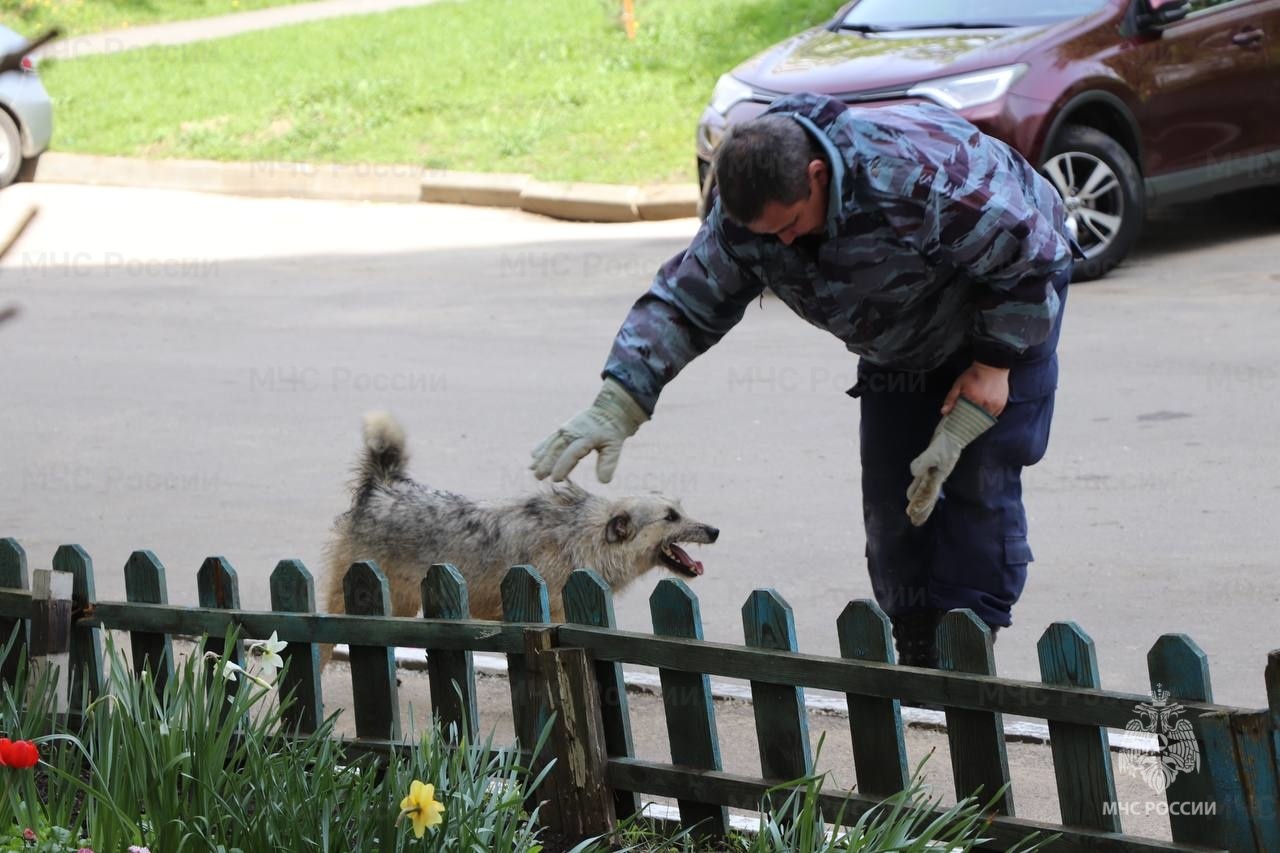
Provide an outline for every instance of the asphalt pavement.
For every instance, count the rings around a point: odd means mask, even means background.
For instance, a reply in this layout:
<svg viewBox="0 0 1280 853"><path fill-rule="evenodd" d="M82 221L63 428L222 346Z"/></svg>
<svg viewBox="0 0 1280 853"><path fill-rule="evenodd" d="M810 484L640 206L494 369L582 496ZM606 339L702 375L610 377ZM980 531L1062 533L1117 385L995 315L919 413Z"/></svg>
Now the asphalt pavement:
<svg viewBox="0 0 1280 853"><path fill-rule="evenodd" d="M123 565L132 549L151 548L167 567L170 601L195 604L195 572L206 555L224 554L238 570L244 606L267 606L267 577L278 559L296 556L317 572L330 519L343 510L363 411L388 407L406 424L417 478L477 497L498 497L538 487L526 469L530 448L592 398L612 336L658 264L685 244L697 224L691 220L613 225L554 222L518 212L459 207L234 198L158 191L25 184L0 192L0 219L17 215L24 200L39 200L42 213L0 267L0 305L17 302L24 313L0 328L0 534L17 537L40 568L62 542L80 542L94 558L100 598L123 598ZM1278 643L1275 558L1280 502L1277 429L1280 216L1270 198L1255 195L1176 212L1151 222L1136 257L1106 280L1073 288L1062 343L1062 377L1050 455L1024 477L1035 561L1013 628L1002 633L995 653L1002 676L1038 678L1035 642L1053 620L1074 620L1095 639L1104 687L1144 693L1146 652L1162 632L1187 633L1207 652L1217 701L1263 706L1265 654ZM577 479L608 494L658 490L680 497L688 513L723 530L718 544L695 550L708 572L694 583L709 640L741 642L741 607L753 587L774 587L792 605L801 651L836 653L835 618L848 600L871 595L864 565L857 455L857 404L843 393L853 382L855 359L768 297L723 342L688 368L667 390L654 417L627 446L614 484L597 488L589 464ZM656 573L620 594L616 605L622 627L648 631L647 601Z"/></svg>

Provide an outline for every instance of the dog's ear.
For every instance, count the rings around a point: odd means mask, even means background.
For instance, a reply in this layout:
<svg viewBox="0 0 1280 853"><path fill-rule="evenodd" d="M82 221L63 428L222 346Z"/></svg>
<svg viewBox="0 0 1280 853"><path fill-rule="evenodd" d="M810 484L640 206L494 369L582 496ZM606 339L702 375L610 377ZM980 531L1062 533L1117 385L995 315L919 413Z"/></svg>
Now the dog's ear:
<svg viewBox="0 0 1280 853"><path fill-rule="evenodd" d="M611 544L629 540L634 536L635 532L630 515L624 512L611 517L606 528L606 539Z"/></svg>

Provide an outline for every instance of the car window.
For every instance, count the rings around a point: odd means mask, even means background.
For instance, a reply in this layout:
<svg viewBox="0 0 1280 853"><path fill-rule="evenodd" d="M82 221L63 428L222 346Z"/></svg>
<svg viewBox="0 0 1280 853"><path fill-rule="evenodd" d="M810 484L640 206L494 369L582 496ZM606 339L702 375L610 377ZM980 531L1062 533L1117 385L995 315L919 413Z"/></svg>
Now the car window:
<svg viewBox="0 0 1280 853"><path fill-rule="evenodd" d="M1104 7L1108 0L1046 0L1030 4L1023 0L918 0L909 4L898 0L861 0L847 14L841 26L849 28L900 29L918 28L934 25L948 25L975 26L985 24L1004 26L1016 26L1048 24L1092 13Z"/></svg>

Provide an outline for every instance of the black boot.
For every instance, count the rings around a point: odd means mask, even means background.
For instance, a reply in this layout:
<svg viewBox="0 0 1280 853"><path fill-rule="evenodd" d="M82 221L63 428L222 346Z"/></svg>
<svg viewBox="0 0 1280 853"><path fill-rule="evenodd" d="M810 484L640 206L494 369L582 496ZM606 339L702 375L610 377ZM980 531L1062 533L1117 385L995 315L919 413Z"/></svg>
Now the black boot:
<svg viewBox="0 0 1280 853"><path fill-rule="evenodd" d="M942 614L941 610L917 611L892 618L894 639L897 652L897 662L902 665L939 669L939 653L937 643L937 630ZM927 702L904 702L903 705L930 710L941 710L941 706Z"/></svg>
<svg viewBox="0 0 1280 853"><path fill-rule="evenodd" d="M939 657L937 642L937 629L943 612L935 608L903 614L892 618L893 635L897 652L897 663L903 665L938 669Z"/></svg>

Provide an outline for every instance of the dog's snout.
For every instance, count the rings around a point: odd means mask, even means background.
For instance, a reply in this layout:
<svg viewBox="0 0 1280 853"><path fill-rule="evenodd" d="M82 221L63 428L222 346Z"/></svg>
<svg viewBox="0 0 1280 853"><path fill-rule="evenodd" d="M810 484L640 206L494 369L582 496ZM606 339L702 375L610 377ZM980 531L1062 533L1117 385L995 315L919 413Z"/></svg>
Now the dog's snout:
<svg viewBox="0 0 1280 853"><path fill-rule="evenodd" d="M716 543L720 531L717 528L709 526L704 526L704 531L710 543Z"/></svg>

